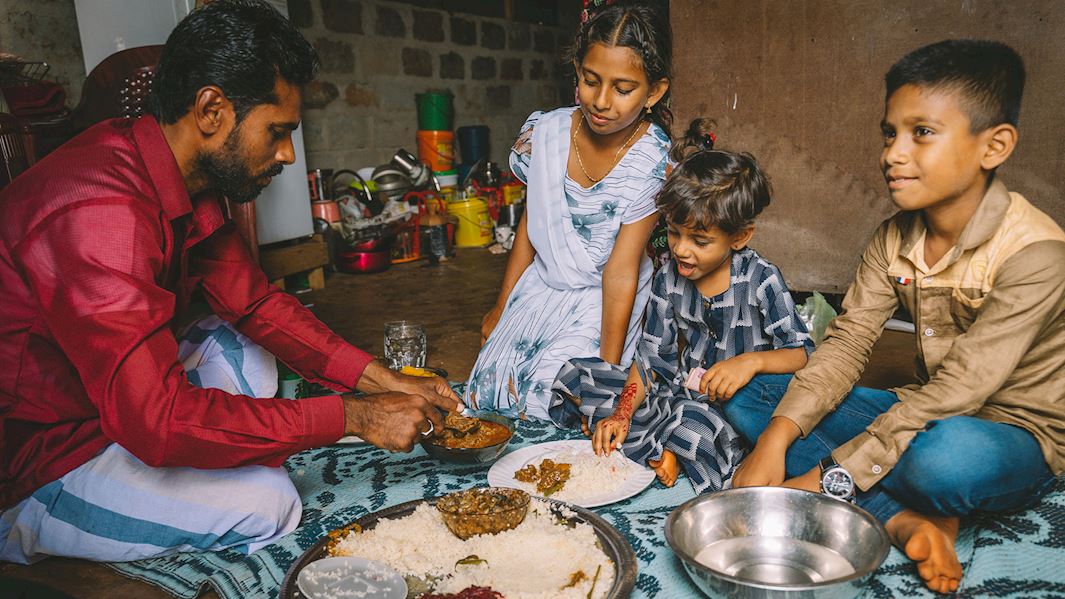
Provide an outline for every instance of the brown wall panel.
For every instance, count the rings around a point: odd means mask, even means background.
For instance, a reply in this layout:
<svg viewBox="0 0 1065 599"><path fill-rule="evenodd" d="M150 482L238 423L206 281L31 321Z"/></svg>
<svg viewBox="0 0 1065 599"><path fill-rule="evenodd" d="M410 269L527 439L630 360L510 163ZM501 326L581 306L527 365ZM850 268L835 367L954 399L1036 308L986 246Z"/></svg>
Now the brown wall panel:
<svg viewBox="0 0 1065 599"><path fill-rule="evenodd" d="M896 59L922 45L953 37L996 39L1014 46L1024 58L1028 72L1019 148L999 173L1004 181L1063 224L1065 217L1065 2L1023 0L1012 2L903 0L899 2L790 0L672 0L670 10L675 39L675 132L679 133L693 116L706 115L719 121L719 147L753 153L774 181L775 199L759 221L753 246L781 267L792 288L803 290L842 291L849 284L861 253L875 226L894 211L877 164L882 143L878 127L883 111L883 75Z"/></svg>

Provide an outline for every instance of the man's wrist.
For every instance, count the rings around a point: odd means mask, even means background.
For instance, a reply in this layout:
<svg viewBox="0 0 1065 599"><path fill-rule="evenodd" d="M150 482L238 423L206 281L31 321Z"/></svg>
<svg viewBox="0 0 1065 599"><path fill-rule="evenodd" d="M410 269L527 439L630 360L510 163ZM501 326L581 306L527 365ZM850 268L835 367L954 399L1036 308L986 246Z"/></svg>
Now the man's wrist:
<svg viewBox="0 0 1065 599"><path fill-rule="evenodd" d="M388 391L394 387L396 373L382 364L378 360L373 360L367 365L355 388L365 393L372 393Z"/></svg>
<svg viewBox="0 0 1065 599"><path fill-rule="evenodd" d="M342 397L344 409L344 435L360 435L363 428L362 413L358 405L358 398L351 394L345 394L340 397Z"/></svg>

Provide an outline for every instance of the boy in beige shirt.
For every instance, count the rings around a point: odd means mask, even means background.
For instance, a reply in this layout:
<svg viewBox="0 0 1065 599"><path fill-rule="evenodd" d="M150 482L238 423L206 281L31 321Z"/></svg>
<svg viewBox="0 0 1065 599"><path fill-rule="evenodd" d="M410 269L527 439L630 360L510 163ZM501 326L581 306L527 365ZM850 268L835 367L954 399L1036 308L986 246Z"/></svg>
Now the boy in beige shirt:
<svg viewBox="0 0 1065 599"><path fill-rule="evenodd" d="M1011 48L991 41L949 40L918 49L901 59L887 72L881 167L898 212L875 232L837 318L805 368L793 375L765 375L756 377L725 406L726 417L755 447L734 476L735 486L783 485L827 493L856 503L883 521L894 542L918 563L918 572L933 592L956 591L963 573L954 548L960 518L976 511L1012 511L1035 505L1065 469L1065 233L1052 219L998 181L994 172L1014 150L1024 81L1023 61ZM915 322L918 375L923 384L887 391L854 387L887 320L901 305Z"/></svg>

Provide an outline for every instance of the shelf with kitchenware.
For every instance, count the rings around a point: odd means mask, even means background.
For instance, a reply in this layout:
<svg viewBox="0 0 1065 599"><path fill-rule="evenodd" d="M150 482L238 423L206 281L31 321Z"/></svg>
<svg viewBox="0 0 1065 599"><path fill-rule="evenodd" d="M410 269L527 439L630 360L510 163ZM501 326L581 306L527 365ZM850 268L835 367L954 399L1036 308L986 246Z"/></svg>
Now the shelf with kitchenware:
<svg viewBox="0 0 1065 599"><path fill-rule="evenodd" d="M330 263L329 249L324 236L319 233L308 238L286 241L260 247L260 264L270 282L281 289L295 289L305 285L311 289L321 289L325 287L325 269Z"/></svg>

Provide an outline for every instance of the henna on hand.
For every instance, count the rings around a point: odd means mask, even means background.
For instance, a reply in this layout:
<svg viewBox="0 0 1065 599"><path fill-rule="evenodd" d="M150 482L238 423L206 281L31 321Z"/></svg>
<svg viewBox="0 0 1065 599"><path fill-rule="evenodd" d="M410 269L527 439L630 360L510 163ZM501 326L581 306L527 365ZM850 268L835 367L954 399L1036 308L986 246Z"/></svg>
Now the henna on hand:
<svg viewBox="0 0 1065 599"><path fill-rule="evenodd" d="M635 383L630 383L624 387L620 398L613 414L605 420L612 421L617 421L626 425L630 421L634 411L633 405L637 387Z"/></svg>

